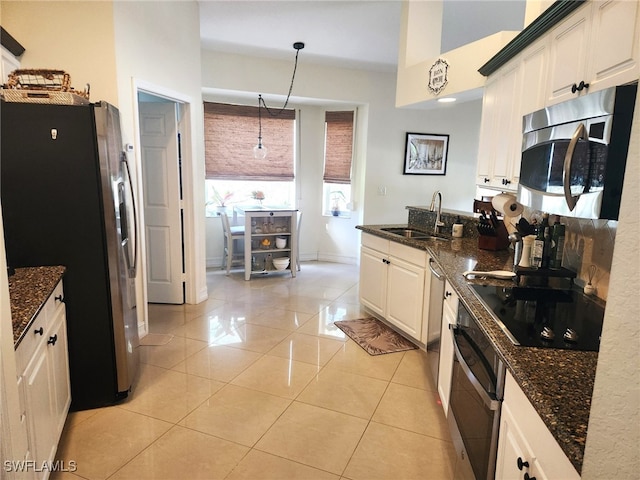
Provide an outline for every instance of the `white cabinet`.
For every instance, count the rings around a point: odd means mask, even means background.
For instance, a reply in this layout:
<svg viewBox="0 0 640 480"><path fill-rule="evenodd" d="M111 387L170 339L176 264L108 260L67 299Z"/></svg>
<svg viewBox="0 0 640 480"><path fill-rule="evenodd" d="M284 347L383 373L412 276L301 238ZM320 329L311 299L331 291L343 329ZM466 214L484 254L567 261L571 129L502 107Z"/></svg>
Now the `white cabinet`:
<svg viewBox="0 0 640 480"><path fill-rule="evenodd" d="M640 72L638 65L640 44L639 33L639 5L637 1L614 0L595 0L586 4L552 29L550 35L550 60L546 104L550 105L592 92L637 80Z"/></svg>
<svg viewBox="0 0 640 480"><path fill-rule="evenodd" d="M580 479L579 475L520 388L511 374L507 371L504 399L502 406L496 472L496 480L519 480L529 479L546 480L561 479L565 480Z"/></svg>
<svg viewBox="0 0 640 480"><path fill-rule="evenodd" d="M424 307L429 305L429 283L426 279L428 274L426 269L429 256L427 252L378 237L363 233L361 251L359 292L360 302L370 310L396 327L402 332L416 340L426 344L428 339L428 323L429 309Z"/></svg>
<svg viewBox="0 0 640 480"><path fill-rule="evenodd" d="M381 238L363 233L361 243L360 273L359 292L360 302L365 306L380 316L384 317L386 313L387 281L389 256L389 241Z"/></svg>
<svg viewBox="0 0 640 480"><path fill-rule="evenodd" d="M274 259L282 257L289 257L289 265L285 270L290 272L292 276L296 277L297 267L297 250L298 246L297 219L299 214L297 210L287 209L271 209L259 207L243 209L245 217L244 252L245 274L245 280L249 280L252 274L263 274L278 271L273 264ZM283 242L283 247L279 248L278 242Z"/></svg>
<svg viewBox="0 0 640 480"><path fill-rule="evenodd" d="M26 423L29 451L24 453L25 459L32 459L39 465L53 461L71 401L66 328L66 318L63 297L62 283L60 282L30 327L16 350L16 359L18 371L18 383L21 405L21 419ZM46 468L36 472L36 478L47 478L49 473Z"/></svg>
<svg viewBox="0 0 640 480"><path fill-rule="evenodd" d="M426 342L421 338L423 321L423 300L425 292L425 270L427 256L426 252L393 242L391 242L387 277L387 296L386 319L412 338Z"/></svg>
<svg viewBox="0 0 640 480"><path fill-rule="evenodd" d="M489 77L485 87L478 154L476 185L480 187L503 191L517 191L521 156L522 132L522 117L547 106L595 91L637 80L639 75L640 23L640 2L620 0L598 0L586 3L517 55Z"/></svg>
<svg viewBox="0 0 640 480"><path fill-rule="evenodd" d="M523 116L544 107L545 95L545 83L548 60L548 39L541 39L529 46L488 79L485 88L481 124L476 184L481 187L503 191L517 191L520 169L523 121Z"/></svg>
<svg viewBox="0 0 640 480"><path fill-rule="evenodd" d="M478 161L477 177L476 182L478 186L495 189L502 191L516 191L519 178L522 131L522 114L520 101L522 85L522 66L518 57L505 66L488 81L484 93Z"/></svg>
<svg viewBox="0 0 640 480"><path fill-rule="evenodd" d="M8 50L4 47L0 47L1 58L0 67L0 84L5 84L8 79L8 75L15 70L20 68L20 61Z"/></svg>
<svg viewBox="0 0 640 480"><path fill-rule="evenodd" d="M457 320L458 304L458 296L448 281L445 284L440 343L440 352L438 376L437 388L444 411L447 416L449 411L449 403L454 357L454 351L453 340L449 325L456 324Z"/></svg>
<svg viewBox="0 0 640 480"><path fill-rule="evenodd" d="M549 38L543 38L538 40L521 52L519 61L520 67L520 83L518 88L519 108L519 118L515 119L518 125L517 137L518 151L521 151L522 137L522 130L523 126L522 117L528 114L541 109L545 107L546 81L549 59ZM519 162L518 162L517 173L519 176ZM518 154L518 161L521 160Z"/></svg>

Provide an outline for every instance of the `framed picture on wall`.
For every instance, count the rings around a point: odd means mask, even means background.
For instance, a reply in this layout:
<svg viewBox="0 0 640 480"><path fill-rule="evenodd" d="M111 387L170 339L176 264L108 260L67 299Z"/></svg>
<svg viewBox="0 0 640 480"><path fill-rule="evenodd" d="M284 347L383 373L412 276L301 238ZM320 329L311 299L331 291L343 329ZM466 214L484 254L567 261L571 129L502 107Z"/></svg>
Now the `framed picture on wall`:
<svg viewBox="0 0 640 480"><path fill-rule="evenodd" d="M406 138L404 166L403 174L408 175L446 175L446 169L449 135L439 134L407 133Z"/></svg>

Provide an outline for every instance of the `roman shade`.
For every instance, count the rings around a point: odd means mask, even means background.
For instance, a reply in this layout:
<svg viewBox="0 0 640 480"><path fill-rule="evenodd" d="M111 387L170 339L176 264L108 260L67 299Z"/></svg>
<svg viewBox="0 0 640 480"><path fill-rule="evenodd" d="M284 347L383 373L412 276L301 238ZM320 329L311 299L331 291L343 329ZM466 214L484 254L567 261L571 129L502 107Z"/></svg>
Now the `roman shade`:
<svg viewBox="0 0 640 480"><path fill-rule="evenodd" d="M285 181L294 179L294 144L295 110L285 109L276 117L271 117L264 107L261 112L263 143L268 152L265 159L254 159L253 148L258 142L258 107L208 102L204 102L205 167L207 179Z"/></svg>
<svg viewBox="0 0 640 480"><path fill-rule="evenodd" d="M323 180L327 183L344 184L351 184L351 168L353 148L353 135L354 115L354 111L336 111L332 112L326 111L325 116L325 160Z"/></svg>

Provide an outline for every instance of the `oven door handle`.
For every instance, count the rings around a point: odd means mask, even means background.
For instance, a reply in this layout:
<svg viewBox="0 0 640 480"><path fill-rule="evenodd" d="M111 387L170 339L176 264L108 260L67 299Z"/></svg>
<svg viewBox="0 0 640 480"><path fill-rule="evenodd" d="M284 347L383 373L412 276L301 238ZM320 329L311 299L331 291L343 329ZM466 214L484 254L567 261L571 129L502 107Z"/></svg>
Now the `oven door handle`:
<svg viewBox="0 0 640 480"><path fill-rule="evenodd" d="M570 176L573 157L576 145L580 139L588 138L588 134L585 125L581 122L579 126L576 129L569 143L565 156L563 170L563 187L565 200L570 211L573 211L577 203L578 196L574 197L571 191Z"/></svg>
<svg viewBox="0 0 640 480"><path fill-rule="evenodd" d="M453 325L450 325L450 328L455 354L460 365L468 379L484 403L486 407L493 411L497 411L500 407L500 402L495 395L486 392L482 385L477 379L465 361L456 340L456 333L459 329Z"/></svg>

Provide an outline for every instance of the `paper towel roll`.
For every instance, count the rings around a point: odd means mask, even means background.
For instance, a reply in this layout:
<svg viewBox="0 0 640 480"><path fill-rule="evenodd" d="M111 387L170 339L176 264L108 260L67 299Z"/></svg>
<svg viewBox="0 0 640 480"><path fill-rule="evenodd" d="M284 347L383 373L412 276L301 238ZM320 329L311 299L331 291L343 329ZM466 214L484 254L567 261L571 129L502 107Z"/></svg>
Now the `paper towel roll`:
<svg viewBox="0 0 640 480"><path fill-rule="evenodd" d="M517 202L515 196L508 194L499 194L494 196L492 200L492 204L495 210L502 213L506 217L516 217L522 214L523 210L523 206Z"/></svg>

